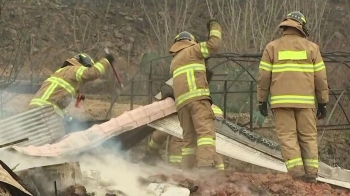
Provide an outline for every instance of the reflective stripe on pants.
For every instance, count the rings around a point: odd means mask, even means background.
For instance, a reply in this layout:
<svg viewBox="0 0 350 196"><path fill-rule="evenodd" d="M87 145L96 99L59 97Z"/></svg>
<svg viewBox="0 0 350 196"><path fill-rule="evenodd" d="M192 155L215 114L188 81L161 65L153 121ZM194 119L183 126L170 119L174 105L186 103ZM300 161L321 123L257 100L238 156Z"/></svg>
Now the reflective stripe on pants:
<svg viewBox="0 0 350 196"><path fill-rule="evenodd" d="M305 167L309 167L318 168L318 159L305 159L303 160Z"/></svg>
<svg viewBox="0 0 350 196"><path fill-rule="evenodd" d="M149 146L154 149L159 149L160 147L160 145L156 143L151 139L150 143L149 141Z"/></svg>
<svg viewBox="0 0 350 196"><path fill-rule="evenodd" d="M209 137L203 137L198 139L197 140L197 146L208 145L216 146L215 145L215 140L213 138Z"/></svg>
<svg viewBox="0 0 350 196"><path fill-rule="evenodd" d="M296 159L292 159L285 162L287 170L290 170L298 166L303 166L303 163L302 158L294 158Z"/></svg>
<svg viewBox="0 0 350 196"><path fill-rule="evenodd" d="M225 170L224 165L225 164L218 164L215 166L217 170Z"/></svg>

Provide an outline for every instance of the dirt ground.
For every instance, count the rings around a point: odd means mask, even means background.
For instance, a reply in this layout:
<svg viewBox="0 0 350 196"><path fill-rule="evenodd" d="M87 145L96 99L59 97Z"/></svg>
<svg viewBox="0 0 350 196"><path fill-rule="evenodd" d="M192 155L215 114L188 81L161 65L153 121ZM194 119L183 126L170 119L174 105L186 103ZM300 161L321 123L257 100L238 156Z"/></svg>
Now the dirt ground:
<svg viewBox="0 0 350 196"><path fill-rule="evenodd" d="M170 176L158 175L149 178L154 182L164 182L171 181L181 186L190 187L197 186L199 187L197 191L190 195L197 196L273 196L281 195L286 196L314 196L318 195L327 196L336 195L343 196L350 195L350 193L339 189L333 189L330 185L321 183L315 184L309 184L302 182L293 181L288 175L282 174L257 174L226 171L224 172L217 172L213 174L205 174L187 178L180 175L174 175Z"/></svg>

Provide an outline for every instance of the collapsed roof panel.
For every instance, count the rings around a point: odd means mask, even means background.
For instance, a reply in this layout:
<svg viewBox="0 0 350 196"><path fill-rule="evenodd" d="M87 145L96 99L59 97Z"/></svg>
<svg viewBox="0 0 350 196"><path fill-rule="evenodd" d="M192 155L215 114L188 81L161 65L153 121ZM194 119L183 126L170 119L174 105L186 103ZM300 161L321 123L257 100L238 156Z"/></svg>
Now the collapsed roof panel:
<svg viewBox="0 0 350 196"><path fill-rule="evenodd" d="M16 145L19 146L40 145L49 144L61 138L65 135L64 126L62 122L58 117L51 106L47 106L45 107L41 107L29 110L25 112L0 120L0 144L4 144L9 142L13 142L18 140L29 139Z"/></svg>

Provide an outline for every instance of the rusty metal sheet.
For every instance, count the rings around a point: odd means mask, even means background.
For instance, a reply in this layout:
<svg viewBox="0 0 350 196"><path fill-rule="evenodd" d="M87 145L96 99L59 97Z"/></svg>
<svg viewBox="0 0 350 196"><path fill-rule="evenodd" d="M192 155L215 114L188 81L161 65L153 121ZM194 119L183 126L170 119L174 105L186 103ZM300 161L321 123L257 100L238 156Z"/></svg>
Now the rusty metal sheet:
<svg viewBox="0 0 350 196"><path fill-rule="evenodd" d="M226 156L239 160L263 167L282 172L287 172L284 162L281 159L278 144L272 144L270 140L266 139L263 141L261 136L255 135L253 138L247 129L237 126L238 125L233 126L232 123L226 120L221 122L215 122L216 130L216 148L217 152ZM319 165L319 181L325 181L325 182L350 189L350 175L349 171L344 169L331 167L321 162ZM170 116L150 123L148 125L158 130L163 131L176 137L182 138L182 133L183 131L177 118L176 118L174 114ZM225 126L226 131L220 131ZM242 136L249 138L245 140ZM267 147L262 148L262 144ZM232 132L229 132L230 128ZM239 136L239 132L242 134Z"/></svg>
<svg viewBox="0 0 350 196"><path fill-rule="evenodd" d="M40 145L51 143L64 136L65 132L63 123L61 119L54 111L52 106L46 106L29 110L25 112L0 120L0 144L2 144L26 138L30 140L17 144L17 146Z"/></svg>

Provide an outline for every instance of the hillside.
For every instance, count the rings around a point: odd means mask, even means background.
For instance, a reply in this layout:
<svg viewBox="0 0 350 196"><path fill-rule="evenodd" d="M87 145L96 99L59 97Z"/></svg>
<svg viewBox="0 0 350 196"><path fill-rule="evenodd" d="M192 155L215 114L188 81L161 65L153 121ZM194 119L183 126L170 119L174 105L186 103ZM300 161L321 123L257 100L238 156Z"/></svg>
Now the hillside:
<svg viewBox="0 0 350 196"><path fill-rule="evenodd" d="M205 1L191 0L185 3L178 0L174 1L135 0L105 1L91 0L82 2L77 0L38 0L34 1L2 0L1 8L0 35L1 45L0 67L5 71L4 75L20 73L17 78L36 79L47 75L60 66L64 60L79 52L85 52L96 58L102 57L104 47L108 47L118 58L117 65L126 80L131 78L138 68L140 58L143 53L152 51L162 55L166 54L175 35L182 30L188 30L201 39L205 38L205 24L211 15L216 18L222 23L224 31L223 38L225 40L221 52L255 53L260 52L267 42L278 35L276 27L286 13L296 8L303 9L308 19L310 33L310 39L318 43L323 51L343 50L347 51L348 36L343 27L350 25L349 20L350 16L347 1L325 1L318 3L314 0L306 2L299 0L294 3L283 3L275 0L268 3L261 3L256 0L244 1L224 1L214 0L209 2Z"/></svg>

